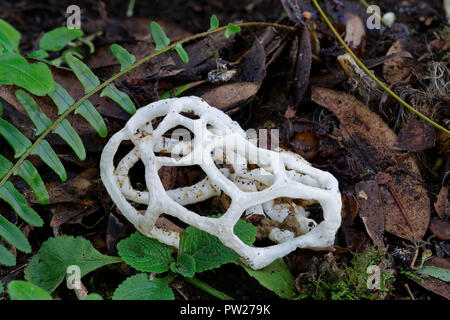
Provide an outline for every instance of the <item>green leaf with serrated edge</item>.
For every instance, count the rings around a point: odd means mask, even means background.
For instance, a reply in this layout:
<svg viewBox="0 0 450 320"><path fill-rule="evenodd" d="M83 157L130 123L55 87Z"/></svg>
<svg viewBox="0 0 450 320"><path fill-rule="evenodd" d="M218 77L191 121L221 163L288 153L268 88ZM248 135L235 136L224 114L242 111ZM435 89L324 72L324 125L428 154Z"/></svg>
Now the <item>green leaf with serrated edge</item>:
<svg viewBox="0 0 450 320"><path fill-rule="evenodd" d="M133 103L127 94L123 92L118 89L112 84L103 89L100 95L100 97L107 97L114 101L127 112L133 115L136 111L136 109Z"/></svg>
<svg viewBox="0 0 450 320"><path fill-rule="evenodd" d="M79 29L70 29L66 27L60 27L45 33L42 37L39 42L39 46L41 50L52 51L59 51L63 49L69 42L83 35L83 31Z"/></svg>
<svg viewBox="0 0 450 320"><path fill-rule="evenodd" d="M85 301L92 300L96 300L98 301L103 300L102 296L96 293L90 293L92 294L88 294L84 299L81 300L87 300Z"/></svg>
<svg viewBox="0 0 450 320"><path fill-rule="evenodd" d="M0 265L9 266L13 266L16 264L16 260L14 255L8 250L4 247L5 246L0 245ZM0 284L1 286L1 281Z"/></svg>
<svg viewBox="0 0 450 320"><path fill-rule="evenodd" d="M0 156L0 179L2 179L6 174L13 166L13 165L11 162L1 155Z"/></svg>
<svg viewBox="0 0 450 320"><path fill-rule="evenodd" d="M178 54L183 62L186 64L189 63L189 57L187 53L183 47L181 43L179 43L175 45L175 49Z"/></svg>
<svg viewBox="0 0 450 320"><path fill-rule="evenodd" d="M32 52L26 57L38 59L42 60L48 57L49 55L46 51L42 50L37 50Z"/></svg>
<svg viewBox="0 0 450 320"><path fill-rule="evenodd" d="M93 91L96 87L100 85L100 81L96 75L91 71L89 67L80 60L71 54L68 54L64 57L67 64L72 70L84 88L86 93Z"/></svg>
<svg viewBox="0 0 450 320"><path fill-rule="evenodd" d="M113 295L112 300L174 300L175 298L173 293L169 286L168 286L172 278L156 278L150 279L149 274L141 273L128 278L118 286Z"/></svg>
<svg viewBox="0 0 450 320"><path fill-rule="evenodd" d="M16 85L25 89L38 96L43 96L54 90L54 81L50 70L48 66L41 62L33 63L29 63L25 58L18 54L6 52L7 53L0 54L0 84L12 85Z"/></svg>
<svg viewBox="0 0 450 320"><path fill-rule="evenodd" d="M219 21L216 15L214 14L213 14L210 19L210 27L208 31L211 31L217 29L219 26Z"/></svg>
<svg viewBox="0 0 450 320"><path fill-rule="evenodd" d="M170 40L166 35L162 28L161 27L157 22L153 21L152 21L150 25L150 29L152 37L155 43L155 50L158 51L162 50L170 44Z"/></svg>
<svg viewBox="0 0 450 320"><path fill-rule="evenodd" d="M68 144L74 151L80 160L85 160L86 156L86 152L82 140L78 134L73 128L67 119L63 119L55 128L53 131L60 136L63 140L67 142Z"/></svg>
<svg viewBox="0 0 450 320"><path fill-rule="evenodd" d="M81 115L84 119L88 121L91 126L96 130L100 137L106 137L107 133L106 125L102 117L92 104L91 102L87 100L81 106L76 109L74 113ZM58 111L58 114L61 114L76 102L73 99L66 90L66 89L57 83L55 83L55 90L51 93L49 95L57 107Z"/></svg>
<svg viewBox="0 0 450 320"><path fill-rule="evenodd" d="M132 267L139 271L161 273L169 270L169 265L175 260L172 256L173 248L158 241L147 237L138 232L136 232L129 237L120 241L117 246L119 254L124 261Z"/></svg>
<svg viewBox="0 0 450 320"><path fill-rule="evenodd" d="M228 38L232 35L240 32L241 30L241 28L240 27L235 25L231 23L229 23L225 31L225 37Z"/></svg>
<svg viewBox="0 0 450 320"><path fill-rule="evenodd" d="M117 44L113 44L109 47L112 53L120 63L121 67L120 71L122 71L132 65L136 60L135 56L129 53L126 49L121 46Z"/></svg>
<svg viewBox="0 0 450 320"><path fill-rule="evenodd" d="M49 201L49 196L44 183L42 179L37 170L31 162L27 160L25 160L14 174L19 176L29 185L31 189L34 193L39 203L43 205L47 204Z"/></svg>
<svg viewBox="0 0 450 320"><path fill-rule="evenodd" d="M17 158L24 154L27 149L31 147L31 141L23 135L20 131L7 121L0 118L0 135L3 136L13 149L15 153L14 157Z"/></svg>
<svg viewBox="0 0 450 320"><path fill-rule="evenodd" d="M63 236L50 238L42 244L37 254L30 262L25 269L25 279L37 285L51 293L63 280L66 275L67 267L72 266L79 266L82 277L92 271L109 264L123 262L119 257L113 257L104 255L94 248L88 240L81 237Z"/></svg>
<svg viewBox="0 0 450 320"><path fill-rule="evenodd" d="M296 295L294 289L295 279L283 259L277 259L269 265L259 270L254 270L248 267L241 262L239 262L242 267L246 270L248 274L254 278L263 286L268 289L272 291L282 298L287 299L293 299Z"/></svg>
<svg viewBox="0 0 450 320"><path fill-rule="evenodd" d="M196 268L195 263L195 259L191 256L187 254L179 254L177 258L177 262L173 262L170 266L170 268L173 272L178 273L185 277L192 278L195 274Z"/></svg>
<svg viewBox="0 0 450 320"><path fill-rule="evenodd" d="M423 276L427 276L436 278L446 282L450 282L450 270L434 266L426 266L414 272L417 274L419 274Z"/></svg>
<svg viewBox="0 0 450 320"><path fill-rule="evenodd" d="M14 280L9 282L7 287L9 296L11 300L53 300L51 296L48 292L41 288L31 283L24 281Z"/></svg>
<svg viewBox="0 0 450 320"><path fill-rule="evenodd" d="M13 224L6 219L0 214L0 236L9 243L16 248L21 251L25 253L31 253L31 247L28 241L22 232Z"/></svg>
<svg viewBox="0 0 450 320"><path fill-rule="evenodd" d="M46 163L60 178L64 182L67 178L67 174L63 165L58 157L55 152L50 145L46 140L42 140L33 150L31 154L34 155L38 155L44 163Z"/></svg>
<svg viewBox="0 0 450 320"><path fill-rule="evenodd" d="M9 204L20 217L25 221L31 225L36 226L43 226L43 221L39 215L30 207L25 199L21 194L14 186L9 180L0 188L0 198Z"/></svg>
<svg viewBox="0 0 450 320"><path fill-rule="evenodd" d="M179 252L185 254L191 255L195 260L196 272L201 272L220 267L221 265L235 261L238 257L238 255L230 249L224 246L218 238L193 227L188 227L180 234L180 245ZM256 233L256 227L242 220L239 220L234 229L237 236L245 243L250 244L254 241Z"/></svg>
<svg viewBox="0 0 450 320"><path fill-rule="evenodd" d="M16 90L15 95L17 99L23 107L36 128L36 132L35 135L38 136L42 134L53 122L42 112L37 104L34 99L23 90L19 89L20 90Z"/></svg>
<svg viewBox="0 0 450 320"><path fill-rule="evenodd" d="M2 19L0 19L0 45L2 45L6 50L10 52L12 51L19 52L19 46L21 35L19 31L18 31L12 26L9 23Z"/></svg>

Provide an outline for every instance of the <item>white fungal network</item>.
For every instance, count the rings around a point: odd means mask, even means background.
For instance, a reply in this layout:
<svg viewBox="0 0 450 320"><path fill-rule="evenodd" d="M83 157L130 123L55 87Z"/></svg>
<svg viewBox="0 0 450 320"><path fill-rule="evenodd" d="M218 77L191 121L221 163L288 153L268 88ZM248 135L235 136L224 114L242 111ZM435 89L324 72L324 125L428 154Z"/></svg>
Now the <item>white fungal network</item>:
<svg viewBox="0 0 450 320"><path fill-rule="evenodd" d="M175 247L179 246L179 232L159 226L156 221L163 215L175 217L185 223L215 236L227 247L235 251L248 266L254 269L260 269L298 248L324 247L332 245L341 221L341 199L337 181L330 173L314 168L299 155L282 150L276 151L259 148L247 137L243 129L227 115L220 110L210 106L202 99L194 96L157 101L141 108L130 119L124 128L112 136L102 152L100 167L102 180L110 196L123 215L143 234ZM256 213L281 224L289 215L294 216L300 227L300 234L277 227L272 228L268 238L276 243L266 247L257 247L246 245L233 232L234 226L241 217L247 217ZM193 185L169 190L165 189L158 173L159 169L166 166L199 166L207 177ZM231 200L226 212L218 218L200 215L184 206L208 200L224 193ZM128 172L140 159L144 163L146 191L134 190ZM294 199L302 199L302 204L319 203L322 209L323 218L320 224L308 217L309 212ZM129 139L135 147L114 166L114 159L120 145ZM173 137L175 130L181 128L189 131L188 139L178 139ZM139 204L147 206L144 214L136 208ZM172 137L166 137L171 131Z"/></svg>

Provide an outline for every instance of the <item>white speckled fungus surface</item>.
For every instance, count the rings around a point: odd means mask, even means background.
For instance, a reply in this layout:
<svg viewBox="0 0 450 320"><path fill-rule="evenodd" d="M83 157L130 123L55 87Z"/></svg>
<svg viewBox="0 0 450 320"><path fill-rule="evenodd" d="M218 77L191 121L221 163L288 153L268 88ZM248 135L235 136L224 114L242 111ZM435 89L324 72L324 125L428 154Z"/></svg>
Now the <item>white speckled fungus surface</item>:
<svg viewBox="0 0 450 320"><path fill-rule="evenodd" d="M218 237L224 245L235 251L248 266L254 269L260 269L298 248L323 247L332 245L341 221L341 200L337 180L330 174L313 167L299 155L285 151L275 151L259 148L250 141L241 127L222 111L210 106L199 97L184 97L157 101L141 108L130 119L124 128L112 136L102 152L100 167L102 180L110 196L121 212L139 231L166 244L179 247L179 233L158 227L156 222L162 214L172 216L188 224ZM290 214L294 214L303 234L297 235L290 231L273 228L268 237L277 244L266 247L254 247L244 244L233 232L234 226L242 216L247 216L260 213L272 220L281 222ZM205 178L193 185L166 191L157 172L162 166L192 166L199 165L206 174ZM207 200L223 193L230 198L231 202L225 213L219 218L202 216L184 206ZM322 208L323 220L318 224L308 217L308 212L300 205L293 203L280 203L279 199L301 199L306 202L318 202ZM140 159L145 167L146 191L140 191L133 189L128 172ZM162 135L178 127L184 127L192 133L193 137L190 141L182 141ZM128 140L135 146L115 167L114 158L121 143ZM135 208L137 203L148 206L144 215ZM166 154L181 155L175 158ZM227 162L227 167L217 164Z"/></svg>

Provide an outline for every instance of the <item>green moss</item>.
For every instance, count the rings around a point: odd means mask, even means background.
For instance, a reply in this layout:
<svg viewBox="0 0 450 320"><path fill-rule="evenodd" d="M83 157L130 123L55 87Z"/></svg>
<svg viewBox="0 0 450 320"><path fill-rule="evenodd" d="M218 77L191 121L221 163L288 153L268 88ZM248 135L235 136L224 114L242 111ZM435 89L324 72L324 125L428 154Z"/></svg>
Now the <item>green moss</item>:
<svg viewBox="0 0 450 320"><path fill-rule="evenodd" d="M367 268L372 265L379 265L382 261L384 255L384 251L372 247L364 252L355 254L349 263L327 263L327 271L323 274L317 277L310 277L303 285L303 291L296 299L311 298L317 300L362 300L360 299L370 300L383 299L386 295L390 295L393 290L393 283L395 279L392 273L386 271L385 268L381 268L380 289L369 290L367 286L367 281L368 277Z"/></svg>

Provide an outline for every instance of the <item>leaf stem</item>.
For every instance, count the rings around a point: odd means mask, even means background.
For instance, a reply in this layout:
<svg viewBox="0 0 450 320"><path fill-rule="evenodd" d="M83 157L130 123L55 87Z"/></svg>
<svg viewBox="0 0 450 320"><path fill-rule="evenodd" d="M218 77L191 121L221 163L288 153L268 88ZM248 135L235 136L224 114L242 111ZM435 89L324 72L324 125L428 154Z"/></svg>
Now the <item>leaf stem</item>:
<svg viewBox="0 0 450 320"><path fill-rule="evenodd" d="M184 277L184 280L198 288L206 292L219 299L224 300L233 300L235 299L218 290L213 288L207 284L195 278L190 278Z"/></svg>
<svg viewBox="0 0 450 320"><path fill-rule="evenodd" d="M340 43L364 72L378 84L381 88L387 92L394 98L409 110L430 124L442 131L448 135L450 135L450 131L443 127L426 116L417 110L402 99L390 89L371 72L359 59L347 45L343 39L340 36L316 0L311 0L316 7L323 19L336 37Z"/></svg>
<svg viewBox="0 0 450 320"><path fill-rule="evenodd" d="M20 157L14 165L0 181L0 188L7 182L10 177L18 168L23 162L32 152L38 144L44 140L48 134L70 114L92 96L122 76L155 57L163 54L175 48L177 44L182 44L220 32L225 31L228 26L223 26L216 29L200 33L194 35L175 42L161 50L153 53L136 62L132 65L109 78L94 89L86 94L75 103L64 111L33 143L31 147ZM293 32L298 30L294 27L274 23L260 22L245 22L243 23L237 23L234 25L241 27L269 27L287 30Z"/></svg>

